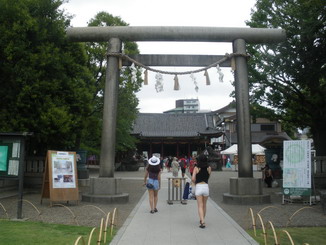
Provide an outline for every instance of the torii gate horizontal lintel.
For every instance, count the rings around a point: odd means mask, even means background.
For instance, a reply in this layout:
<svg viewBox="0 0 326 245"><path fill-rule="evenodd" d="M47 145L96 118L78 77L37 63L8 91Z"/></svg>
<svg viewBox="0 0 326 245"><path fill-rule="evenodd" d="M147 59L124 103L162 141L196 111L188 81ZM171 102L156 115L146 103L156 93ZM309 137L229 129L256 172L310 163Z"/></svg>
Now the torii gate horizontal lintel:
<svg viewBox="0 0 326 245"><path fill-rule="evenodd" d="M167 66L165 67L171 66L176 67L180 66L187 67L204 67L212 64L222 59L226 56L220 55L173 55L151 54L136 54L134 55L128 55L133 59L146 66ZM218 64L221 67L230 67L231 65L230 59L225 60ZM123 60L122 65L127 66L131 66L132 62L128 60Z"/></svg>
<svg viewBox="0 0 326 245"><path fill-rule="evenodd" d="M107 26L105 27L74 27L68 28L66 32L69 40L77 42L105 42L112 38L118 38L124 41L173 41L196 42L232 42L237 39L242 39L246 41L246 43L277 43L286 40L286 32L282 29L258 28L232 27L201 27L179 26Z"/></svg>

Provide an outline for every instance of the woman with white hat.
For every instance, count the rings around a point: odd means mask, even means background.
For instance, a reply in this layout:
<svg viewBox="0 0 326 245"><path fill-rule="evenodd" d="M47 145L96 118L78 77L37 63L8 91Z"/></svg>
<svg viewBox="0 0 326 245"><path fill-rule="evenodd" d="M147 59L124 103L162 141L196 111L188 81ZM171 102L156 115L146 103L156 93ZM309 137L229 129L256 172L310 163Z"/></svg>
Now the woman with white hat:
<svg viewBox="0 0 326 245"><path fill-rule="evenodd" d="M153 214L156 212L158 212L157 208L158 196L158 192L160 188L161 182L161 178L160 173L161 175L160 159L155 156L154 156L148 160L148 164L149 164L146 169L146 171L144 179L144 184L147 187L149 195L149 201L151 210L150 213Z"/></svg>

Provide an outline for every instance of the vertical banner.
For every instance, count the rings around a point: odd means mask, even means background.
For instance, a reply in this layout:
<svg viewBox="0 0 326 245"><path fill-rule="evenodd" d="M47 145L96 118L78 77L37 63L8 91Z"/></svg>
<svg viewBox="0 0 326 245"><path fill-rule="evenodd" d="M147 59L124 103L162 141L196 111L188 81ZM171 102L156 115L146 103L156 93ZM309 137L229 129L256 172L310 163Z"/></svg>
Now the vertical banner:
<svg viewBox="0 0 326 245"><path fill-rule="evenodd" d="M311 195L311 142L308 140L297 140L293 141L284 141L283 162L284 166L283 173L283 195L295 195L300 196Z"/></svg>

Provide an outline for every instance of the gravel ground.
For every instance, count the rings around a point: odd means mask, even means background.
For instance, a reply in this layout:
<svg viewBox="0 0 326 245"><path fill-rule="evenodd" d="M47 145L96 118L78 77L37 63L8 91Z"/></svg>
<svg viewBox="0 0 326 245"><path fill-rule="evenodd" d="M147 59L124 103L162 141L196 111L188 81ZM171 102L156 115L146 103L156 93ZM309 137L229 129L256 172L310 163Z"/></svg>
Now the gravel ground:
<svg viewBox="0 0 326 245"><path fill-rule="evenodd" d="M262 193L269 193L271 196L271 203L262 205L232 205L223 203L223 193L229 192L229 177L238 177L238 172L232 171L224 171L222 172L213 172L213 173L210 179L210 197L227 213L241 226L245 229L251 228L252 223L249 208L252 208L254 216L259 212L265 225L269 221L271 221L275 227L298 226L326 226L326 215L323 214L323 211L320 203L311 206L302 202L282 204L282 188L264 188ZM259 178L261 177L261 172L254 171L254 177Z"/></svg>
<svg viewBox="0 0 326 245"><path fill-rule="evenodd" d="M90 226L92 227L99 226L101 218L105 216L104 213L112 212L117 207L118 228L121 226L142 197L146 190L142 185L143 181L144 169L134 172L116 172L115 177L122 178L121 192L129 193L129 202L126 204L96 204L84 202L77 203L62 203L52 207L49 206L50 203L48 199L43 199L43 205L40 204L40 190L27 190L24 196L23 213L23 217L30 220L42 221L48 223L56 223L74 225ZM255 216L261 210L260 214L264 222L272 221L274 225L279 227L292 226L326 226L326 217L323 213L322 208L320 203L310 206L302 203L285 204L281 205L281 188L264 188L264 193L270 193L272 198L272 203L267 205L254 205L250 206L242 205L232 205L223 203L223 193L229 192L229 177L237 177L238 173L234 171L225 171L221 172L213 172L210 181L210 198L214 201L240 225L245 229L250 228L252 223L249 213L251 207ZM17 197L0 199L0 219L7 218L7 216L12 219L17 218ZM254 172L254 177L261 177L261 172ZM91 172L91 175L98 176L96 172ZM85 192L85 187L80 189Z"/></svg>

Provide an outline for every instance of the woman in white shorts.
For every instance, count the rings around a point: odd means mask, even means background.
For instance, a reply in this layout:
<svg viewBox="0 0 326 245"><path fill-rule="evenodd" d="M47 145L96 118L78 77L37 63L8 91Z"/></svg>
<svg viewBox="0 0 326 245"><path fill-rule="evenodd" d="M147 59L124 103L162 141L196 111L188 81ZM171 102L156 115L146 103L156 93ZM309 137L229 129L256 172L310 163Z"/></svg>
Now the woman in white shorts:
<svg viewBox="0 0 326 245"><path fill-rule="evenodd" d="M198 156L197 161L197 165L194 169L192 177L192 182L196 184L195 190L196 200L197 200L198 212L200 220L200 228L204 228L206 227L205 222L206 210L206 206L209 194L209 191L208 180L210 176L211 172L211 167L208 165L207 156L203 154L202 154Z"/></svg>

